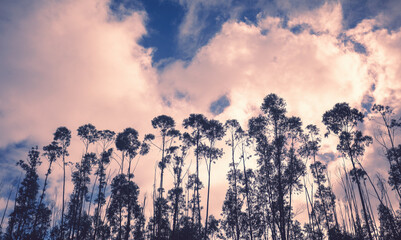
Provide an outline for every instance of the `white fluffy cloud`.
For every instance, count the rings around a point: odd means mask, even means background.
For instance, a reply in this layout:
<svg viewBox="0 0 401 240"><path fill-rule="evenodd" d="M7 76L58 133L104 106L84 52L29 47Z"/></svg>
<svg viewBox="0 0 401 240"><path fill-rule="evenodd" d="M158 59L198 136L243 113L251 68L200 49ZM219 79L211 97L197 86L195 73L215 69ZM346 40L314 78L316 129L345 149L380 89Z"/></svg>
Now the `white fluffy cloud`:
<svg viewBox="0 0 401 240"><path fill-rule="evenodd" d="M140 47L136 42L146 31L143 24L144 13L136 12L130 17L121 22L113 20L108 13L107 1L43 1L41 6L37 11L19 19L11 19L8 30L0 41L0 48L3 53L0 64L2 82L0 108L2 112L0 147L11 141L18 141L30 136L43 142L42 133L49 135L58 125L75 126L89 121L102 127L122 127L133 124L140 124L141 116L150 114L149 105L155 110L160 109L159 97L154 93L157 76L151 65L151 50Z"/></svg>
<svg viewBox="0 0 401 240"><path fill-rule="evenodd" d="M176 91L188 94L187 100L192 104L197 104L206 111L210 103L222 95L229 94L231 105L224 115L246 119L247 113L253 109L258 108L264 96L271 92L275 92L287 100L291 113L299 115L307 122L319 122L322 113L339 101L348 101L355 105L359 103L370 86L372 81L368 74L368 69L364 57L343 45L337 37L341 23L341 6L325 6L320 9L304 15L297 16L290 24L308 23L313 30L320 34L311 34L308 29L299 34L294 34L287 28L281 28L280 19L268 17L260 20L256 26L240 22L231 21L224 24L221 32L206 46L200 50L191 63L176 62L167 68L161 75L166 93L171 95ZM335 16L329 18L333 21L323 29L321 25L315 26L319 22L323 22L329 16ZM311 20L311 16L315 16L314 24Z"/></svg>
<svg viewBox="0 0 401 240"><path fill-rule="evenodd" d="M372 97L379 103L399 108L400 74L400 39L401 31L391 32L384 30L373 30L376 20L365 20L355 28L345 32L342 28L342 11L340 3L330 4L326 3L319 9L290 16L287 27L283 27L281 19L272 17L261 17L257 25L251 25L237 21L231 21L224 24L221 31L206 46L201 49L190 63L177 62L167 67L161 75L162 94L170 96L173 108L189 105L207 111L211 103L223 95L227 95L231 104L218 118L222 119L237 118L244 126L250 117L258 114L262 98L270 93L276 93L287 101L289 113L301 117L305 124L316 124L325 132L321 119L324 112L330 109L338 102L348 102L353 106L361 109L367 97ZM386 166L385 160L371 154L376 147L369 150L364 163L369 173L374 175L376 170L375 166ZM337 140L334 138L324 139L322 153L335 152ZM337 176L337 169L342 159L330 163L329 169L333 178ZM354 48L359 43L366 47L367 54L357 53ZM304 30L295 34L290 29L299 25ZM176 91L186 94L185 98L173 98ZM336 185L337 195L341 189ZM372 123L367 123L366 127L372 127ZM368 129L367 133L373 133Z"/></svg>
<svg viewBox="0 0 401 240"><path fill-rule="evenodd" d="M89 121L101 130L106 128L117 131L129 126L138 129L141 134L152 131L149 121L158 114L166 113L174 117L178 124L192 112L199 112L210 116L209 107L212 102L226 94L230 100L230 105L217 119L237 118L244 126L250 117L258 114L260 104L266 95L273 92L284 98L288 104L289 113L301 117L305 124L313 123L320 125L322 114L336 103L346 101L359 108L366 95L373 96L376 101L399 108L401 84L401 31L374 30L375 20L365 20L356 27L344 33L349 38L364 45L369 53L365 55L354 52L352 43L343 41L338 37L342 30L342 13L340 4L325 4L319 9L290 16L287 27L283 28L279 18L261 17L256 25L231 20L224 24L221 31L205 46L201 48L190 63L177 61L159 72L151 65L151 49L145 49L136 43L147 32L143 23L146 13L136 12L122 21L116 21L110 16L106 0L59 1L45 0L39 2L29 14L17 14L1 25L0 51L2 56L0 60L0 147L29 138L39 144L47 144L51 139L51 135L58 126L64 125L73 130ZM212 176L214 196L211 211L218 216L225 193L224 188L228 162L222 159L212 170L218 174ZM135 176L143 192L151 192L154 162L158 153L154 151L153 155L142 158ZM296 34L288 29L301 24L304 30ZM323 151L332 152L334 144L323 144ZM75 140L74 145L78 157L81 145ZM366 164L373 169L372 159L365 159ZM163 99L171 102L171 108L163 104ZM330 170L336 171L336 163L331 163ZM184 98L176 98L177 93L182 94ZM191 26L182 26L189 31Z"/></svg>
<svg viewBox="0 0 401 240"><path fill-rule="evenodd" d="M145 49L136 43L146 32L144 25L145 12L136 12L122 21L116 21L109 13L107 0L61 1L46 0L37 2L32 10L24 12L12 3L10 9L20 14L9 14L11 18L1 22L0 57L0 148L9 144L29 139L31 143L38 144L40 148L51 141L53 132L60 126L65 126L72 130L73 140L70 150L71 155L68 160L74 162L79 160L83 145L76 136L76 129L83 124L92 123L99 129L109 129L118 132L127 127L132 127L138 130L141 135L151 130L150 120L162 112L162 100L157 94L157 74L151 63L151 49ZM149 177L153 167L153 158L151 165L142 159L138 167L150 170L136 172L136 182L146 190L152 185ZM55 164L49 189L49 196L55 196L60 190L61 168ZM10 168L2 170L1 175L5 177L9 175ZM42 177L47 166L47 162L43 158ZM70 192L73 184L68 184L67 188ZM70 176L69 168L66 175Z"/></svg>

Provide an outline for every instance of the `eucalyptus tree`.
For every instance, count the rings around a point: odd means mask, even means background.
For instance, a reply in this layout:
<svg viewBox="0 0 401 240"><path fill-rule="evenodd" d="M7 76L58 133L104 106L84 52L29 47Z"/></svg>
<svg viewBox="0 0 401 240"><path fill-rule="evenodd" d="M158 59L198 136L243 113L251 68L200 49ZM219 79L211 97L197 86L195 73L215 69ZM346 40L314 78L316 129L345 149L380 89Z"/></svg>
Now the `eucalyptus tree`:
<svg viewBox="0 0 401 240"><path fill-rule="evenodd" d="M86 153L87 155L90 144L92 144L98 141L99 139L99 133L96 129L96 127L89 123L79 127L77 130L78 134L77 135L79 136L83 143L85 148L85 155Z"/></svg>
<svg viewBox="0 0 401 240"><path fill-rule="evenodd" d="M164 172L167 166L171 160L171 151L169 151L175 138L179 137L180 135L179 131L175 129L175 123L174 119L169 116L165 115L160 115L160 116L153 118L151 122L154 129L158 129L161 137L161 145L159 148L161 151L161 160L158 165L160 169L160 186L158 190L159 195L155 202L157 201L156 208L160 208L155 212L160 213L156 216L156 238L161 239L162 232L168 232L168 229L164 229L161 227L162 217L162 213L161 208L166 208L160 205L166 202L163 195L164 191L163 184L164 176ZM165 238L168 237L168 234L164 233ZM169 224L164 224L167 228ZM163 219L168 222L168 217L167 219Z"/></svg>
<svg viewBox="0 0 401 240"><path fill-rule="evenodd" d="M103 130L98 132L99 137L99 141L101 145L102 151L101 155L99 159L97 159L97 169L95 174L98 178L98 185L97 196L94 201L97 205L94 214L94 229L93 240L105 234L101 231L107 231L106 227L101 218L102 208L106 201L105 198L106 178L106 170L111 158L114 149L109 146L114 142L115 136L115 132L108 130Z"/></svg>
<svg viewBox="0 0 401 240"><path fill-rule="evenodd" d="M326 229L327 236L330 236L330 233L334 231L334 232L339 230L334 221L335 211L335 196L330 186L326 186L327 184L327 180L326 176L327 170L327 166L323 164L319 161L316 161L310 166L314 180L317 185L317 190L315 194L314 210L318 218L318 222L324 222Z"/></svg>
<svg viewBox="0 0 401 240"><path fill-rule="evenodd" d="M186 174L182 171L185 164L184 161L188 154L189 139L182 138L181 145L179 146L173 147L168 150L173 156L172 160L173 162L173 170L174 180L173 184L174 184L173 188L169 192L169 198L172 203L173 220L173 224L171 236L171 239L180 239L180 223L179 218L182 214L181 215L181 210L185 205L183 193L182 183L184 178Z"/></svg>
<svg viewBox="0 0 401 240"><path fill-rule="evenodd" d="M244 227L244 225L248 220L245 213L241 211L242 207L243 207L245 198L244 198L239 194L242 188L243 179L243 175L241 171L237 170L234 178L234 173L233 169L230 169L227 175L227 179L229 184L226 193L222 208L222 214L221 226L224 230L226 237L232 239L239 239L243 236L247 236L247 223ZM235 181L237 181L236 187L235 185Z"/></svg>
<svg viewBox="0 0 401 240"><path fill-rule="evenodd" d="M274 94L270 94L264 98L261 109L266 115L266 119L267 123L271 125L273 132L273 139L271 145L272 149L273 167L274 165L273 174L273 182L277 183L277 187L275 190L273 185L273 191L277 191L277 199L275 199L277 202L277 206L273 205L272 212L273 216L273 220L278 227L280 235L282 240L286 240L286 224L285 217L286 219L285 203L284 180L283 175L284 169L285 133L287 122L287 117L285 116L286 110L286 105L283 99ZM275 219L276 209L277 207L278 212L277 220Z"/></svg>
<svg viewBox="0 0 401 240"><path fill-rule="evenodd" d="M205 137L209 143L208 145L204 144L202 148L206 162L207 171L208 175L207 196L206 211L205 224L204 239L207 239L208 233L209 208L210 190L211 170L213 162L214 163L223 156L223 152L222 148L215 147L216 142L220 140L224 137L225 133L225 128L224 130L223 124L216 120L210 120L205 123L204 132Z"/></svg>
<svg viewBox="0 0 401 240"><path fill-rule="evenodd" d="M287 233L287 239L291 238L290 237L290 230L296 230L291 227L299 225L292 224L292 215L291 211L292 207L292 192L298 192L302 189L302 185L300 181L300 177L305 175L306 171L305 168L305 164L302 162L298 153L300 149L300 144L302 140L301 136L303 135L302 124L301 119L297 117L291 117L287 119L287 132L286 137L289 142L289 147L287 155L288 161L287 167L284 171L285 179L285 188L288 188L289 202L289 208L290 210L288 214Z"/></svg>
<svg viewBox="0 0 401 240"><path fill-rule="evenodd" d="M257 203L254 210L254 214L259 213L261 223L259 224L260 228L257 235L260 236L267 235L270 227L272 239L277 239L277 232L276 230L277 218L275 209L278 209L273 203L278 201L272 198L277 198L277 192L272 188L278 185L273 182L274 171L274 167L272 162L273 152L272 144L267 140L270 138L267 126L268 123L266 117L260 115L260 116L251 118L249 121L249 135L256 143L257 164L258 166L255 176L257 185Z"/></svg>
<svg viewBox="0 0 401 240"><path fill-rule="evenodd" d="M397 137L395 133L397 129L401 128L401 119L397 120L394 116L393 110L391 107L378 104L373 104L372 111L378 115L380 119L378 122L379 126L376 133L375 138L378 143L382 146L385 152L390 167L389 176L389 183L392 187L397 193L401 199L401 144L397 145Z"/></svg>
<svg viewBox="0 0 401 240"><path fill-rule="evenodd" d="M201 151L202 141L204 137L204 129L206 124L208 120L204 115L200 114L190 114L190 116L183 121L183 125L185 129L191 128L192 132L187 134L187 138L191 140L191 145L195 146L196 170L194 184L193 186L196 193L195 198L193 203L194 205L193 209L195 210L194 216L196 219L196 223L194 222L198 229L198 234L201 235L201 216L200 197L199 190L201 186L199 175L199 162L201 158Z"/></svg>
<svg viewBox="0 0 401 240"><path fill-rule="evenodd" d="M159 194L159 197L162 198L164 190L163 185L163 181L164 171L171 158L171 156L167 151L167 155L166 152L174 139L175 138L180 136L179 131L174 128L175 127L175 123L174 119L169 116L163 115L159 115L161 116L156 117L151 121L153 128L158 129L159 129L161 138L162 138L161 148L161 160L159 163L159 168L161 169L160 180L160 186L158 190Z"/></svg>
<svg viewBox="0 0 401 240"><path fill-rule="evenodd" d="M114 131L106 130L99 130L101 131L97 131L97 141L98 145L101 149L98 160L93 164L97 167L97 168L94 175L96 176L92 185L92 188L89 200L89 204L87 212L91 213L92 200L94 195L99 176L100 175L96 173L98 171L99 167L103 168L100 156L102 155L102 153L109 149L110 146L114 143L115 137L115 133ZM105 171L105 169L102 170Z"/></svg>
<svg viewBox="0 0 401 240"><path fill-rule="evenodd" d="M210 215L209 217L209 221L208 221L210 226L209 227L206 234L207 234L209 240L210 236L213 239L215 239L216 235L218 238L221 238L220 234L219 234L221 230L220 229L220 221L216 219L213 215Z"/></svg>
<svg viewBox="0 0 401 240"><path fill-rule="evenodd" d="M90 175L92 171L92 166L97 162L97 156L94 152L89 153L89 145L96 143L99 139L99 135L96 127L89 123L78 127L77 134L83 143L84 145L84 151L81 162L75 164L75 169L72 173L72 180L74 184L74 188L70 198L68 217L69 225L69 231L68 235L70 239L79 238L85 238L91 234L91 221L88 214L84 209L85 202L89 191L88 186L90 183Z"/></svg>
<svg viewBox="0 0 401 240"><path fill-rule="evenodd" d="M401 218L397 219L388 207L383 205L384 204L379 204L378 209L379 218L380 224L380 239L386 240L399 239L401 238L401 231L398 226L401 226Z"/></svg>
<svg viewBox="0 0 401 240"><path fill-rule="evenodd" d="M25 176L20 185L17 198L15 200L15 204L13 212L10 214L4 239L16 240L23 239L31 239L31 235L35 218L37 202L36 197L38 193L39 189L37 169L41 165L40 154L37 147L31 149L28 154L28 159L24 161L20 160L17 164L25 171ZM50 221L50 212L47 208L47 210L40 220L42 227L40 228L41 232L35 232L36 236L42 239L46 237L47 231Z"/></svg>
<svg viewBox="0 0 401 240"><path fill-rule="evenodd" d="M306 164L311 157L313 163L309 166L313 166L312 164L316 163L316 157L320 148L321 139L319 136L319 130L316 125L308 125L306 128L306 133L303 134L302 137L303 144L299 150L301 156L306 159ZM323 239L323 233L321 227L321 221L318 221L314 207L313 196L314 198L313 191L314 186L312 181L311 186L311 194L308 190L306 184L306 179L304 179L304 186L307 205L308 214L309 220L309 225L308 225L310 237L314 239ZM320 180L318 178L318 185L320 184ZM309 168L312 169L312 167Z"/></svg>
<svg viewBox="0 0 401 240"><path fill-rule="evenodd" d="M253 170L246 167L246 161L252 157L252 155L248 153L248 149L252 143L252 139L248 136L250 135L239 127L236 132L237 141L240 145L240 158L242 159L243 171L243 186L240 192L245 195L243 198L246 199L247 205L246 209L247 215L247 219L246 223L249 229L249 236L250 240L253 240L254 230L255 226L258 232L260 232L261 225L260 222L260 213L254 214L253 208L256 202L256 196L255 191L257 190L256 187L250 187L252 186L256 186L255 179L256 179L255 174Z"/></svg>
<svg viewBox="0 0 401 240"><path fill-rule="evenodd" d="M203 233L198 229L201 227L196 221L197 216L198 212L196 206L197 200L197 196L196 194L198 189L202 189L204 187L202 181L197 181L197 177L195 173L193 174L189 174L187 178L186 187L187 191L187 197L185 207L185 213L186 211L185 217L182 218L180 222L181 228L179 233L180 239L201 239ZM190 135L184 134L185 137ZM191 211L191 215L189 215L189 211ZM198 185L195 184L198 183ZM192 194L191 192L192 189Z"/></svg>
<svg viewBox="0 0 401 240"><path fill-rule="evenodd" d="M66 173L65 169L66 165L66 157L70 155L69 154L67 148L69 147L71 138L71 132L68 128L64 127L59 127L54 134L54 141L58 142L62 149L62 154L61 152L62 158L63 178L62 203L61 220L60 228L60 232L61 236L64 236L65 226L64 220L65 206L65 185Z"/></svg>
<svg viewBox="0 0 401 240"><path fill-rule="evenodd" d="M99 179L98 190L97 196L94 201L97 205L94 213L94 217L93 222L94 228L93 239L96 239L105 234L104 231L107 231L107 227L104 223L101 218L102 208L106 201L105 197L106 179L106 175L105 171L109 163L113 152L113 148L109 148L107 151L103 151L100 156L97 160L98 167L95 174Z"/></svg>
<svg viewBox="0 0 401 240"><path fill-rule="evenodd" d="M107 210L107 216L111 225L112 237L116 239L130 239L132 221L134 220L134 231L133 233L135 238L142 238L142 231L141 233L142 226L137 226L143 224L142 217L143 219L141 206L138 203L139 188L131 179L133 176L131 169L132 160L138 155L144 155L148 153L149 147L147 140L153 136L145 135L145 140L141 142L138 138L138 132L132 128L126 128L125 130L117 135L115 143L118 150L122 152L121 173L114 177L111 186L112 190L110 206ZM128 157L128 167L127 174L124 174L123 162L125 157ZM128 215L123 216L123 212ZM125 221L125 227L122 226Z"/></svg>
<svg viewBox="0 0 401 240"><path fill-rule="evenodd" d="M62 147L58 146L58 142L54 141L52 143L44 147L43 146L44 155L48 159L49 165L45 177L42 190L37 207L31 237L36 239L40 239L40 233L46 231L47 231L48 225L46 221L50 210L46 206L43 202L47 185L48 183L48 178L51 173L52 169L52 165L62 153Z"/></svg>
<svg viewBox="0 0 401 240"><path fill-rule="evenodd" d="M229 182L232 183L233 200L234 204L234 210L233 215L235 226L236 235L235 233L235 239L239 239L240 235L239 226L239 216L238 218L239 213L238 200L237 177L237 170L235 160L235 151L239 143L237 141L240 135L243 131L238 121L234 119L226 120L224 127L226 131L229 136L229 138L226 142L227 145L231 147L231 152L232 162L229 164L232 168L232 173L230 177L229 175ZM231 184L230 185L228 191L230 190ZM229 198L232 195L232 194L229 194ZM230 181L231 179L234 181Z"/></svg>
<svg viewBox="0 0 401 240"><path fill-rule="evenodd" d="M396 133L401 126L401 119L396 119L392 108L388 106L384 106L379 104L373 104L372 110L380 120L375 119L378 125L375 135L375 140L380 144L384 151L389 164L389 175L388 182L394 191L395 190L400 200L401 196L401 144L397 145L397 137ZM379 212L380 228L380 234L381 238L386 239L399 238L401 234L399 230L395 226L399 225L400 220L396 218L394 211L391 211L388 204L381 202L378 208ZM391 204L391 202L388 198L387 192L385 189L383 181L381 181L382 195L387 196L388 202L385 197L385 201Z"/></svg>
<svg viewBox="0 0 401 240"><path fill-rule="evenodd" d="M372 137L363 135L361 131L357 129L358 123L362 123L364 119L364 115L359 110L350 107L348 103L337 103L332 109L324 113L323 118L323 122L326 126L327 130L326 136L332 133L340 139L336 149L345 157L349 159L352 165L352 171L357 172L356 164L359 158L363 156L365 148L372 143ZM367 207L359 176L356 174L354 179L357 185L362 208L365 222L365 224L369 239L373 239Z"/></svg>
<svg viewBox="0 0 401 240"><path fill-rule="evenodd" d="M72 181L74 185L73 191L70 197L68 212L66 217L69 229L68 235L64 238L77 239L83 239L89 236L91 230L90 227L91 223L88 214L84 211L83 213L83 206L88 194L88 186L90 182L90 174L92 170L92 164L97 161L97 157L95 153L86 153L82 158L81 162L75 164L75 169L72 173Z"/></svg>
<svg viewBox="0 0 401 240"><path fill-rule="evenodd" d="M261 109L264 115L260 115L249 120L249 135L256 141L256 152L258 155L258 179L261 198L265 199L264 206L270 206L264 210L265 214L263 220L265 224L270 226L272 239L277 239L279 237L284 240L289 237L293 225L292 221L291 204L291 196L292 192L301 188L300 177L305 174L305 167L298 157L296 151L300 134L300 130L301 122L299 118L292 117L288 118L286 115L286 102L275 94L269 94L264 99ZM267 235L267 231L263 234ZM275 230L278 229L278 234Z"/></svg>

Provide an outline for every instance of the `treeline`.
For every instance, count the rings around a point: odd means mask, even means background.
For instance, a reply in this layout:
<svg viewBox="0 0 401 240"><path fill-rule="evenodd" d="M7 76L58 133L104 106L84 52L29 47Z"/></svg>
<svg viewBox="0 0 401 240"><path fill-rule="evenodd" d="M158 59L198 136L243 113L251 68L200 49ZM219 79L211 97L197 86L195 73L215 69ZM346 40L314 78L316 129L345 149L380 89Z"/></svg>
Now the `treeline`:
<svg viewBox="0 0 401 240"><path fill-rule="evenodd" d="M265 97L261 107L263 114L249 119L247 131L235 120L227 120L224 124L214 119L208 119L201 114L192 114L182 122L183 131L177 130L174 119L165 115L155 117L151 122L156 134L145 134L142 140L135 129L127 128L119 134L109 130L97 130L91 123L78 127L77 134L85 146L81 160L72 165L69 158L71 131L65 127L59 127L54 134L53 141L41 149L34 147L29 151L27 159L17 163L25 173L13 194L9 191L1 222L2 227L6 212L10 211L7 228L1 229L1 239L147 239L155 240L170 239L196 240L203 239L274 239L401 239L401 214L399 206L393 206L391 199L395 197L401 205L401 145L397 145L397 132L401 127L401 119L394 118L391 107L374 105L369 114L377 128L375 138L380 146L389 165L388 180L378 174L370 177L361 164L366 148L373 144L373 138L364 134L360 129L367 115L345 103L338 103L323 115L323 123L326 127L324 136L332 135L338 138L337 150L343 164L338 169L338 180L343 191L339 200L335 196L327 166L319 156L321 136L317 127L313 125L303 126L300 118L287 115L286 102L273 93ZM230 150L225 155L230 165L227 175L228 185L220 220L209 214L209 207L213 197L210 191L213 173L213 164L223 158L223 149L217 146L223 140ZM154 186L152 199L139 199L139 187L135 182L134 170L140 155L146 155L152 148L159 151L158 171L154 173ZM50 175L55 167L61 167L63 173L62 180L61 207L56 207L54 197L46 195ZM294 198L302 192L305 196L305 209L307 216L303 225L295 219ZM66 196L66 167L72 167L73 192ZM48 169L39 181L38 168L42 163ZM144 212L147 204L151 204L152 214L146 220ZM206 170L208 181L202 184L199 173ZM206 197L200 194L201 188L206 188ZM119 169L112 169L112 162L117 163ZM15 197L13 207L8 203ZM95 145L100 151L92 152ZM194 159L194 166L187 162ZM167 172L173 177L166 178Z"/></svg>

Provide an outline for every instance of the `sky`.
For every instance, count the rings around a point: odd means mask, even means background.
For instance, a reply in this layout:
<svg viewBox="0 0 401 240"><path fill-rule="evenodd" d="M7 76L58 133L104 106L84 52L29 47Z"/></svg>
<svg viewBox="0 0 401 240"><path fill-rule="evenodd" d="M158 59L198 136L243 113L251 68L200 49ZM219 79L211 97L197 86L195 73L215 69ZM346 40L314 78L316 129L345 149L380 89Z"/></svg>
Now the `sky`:
<svg viewBox="0 0 401 240"><path fill-rule="evenodd" d="M156 133L149 122L161 113L172 116L180 129L182 121L192 113L201 113L208 117L223 121L234 118L246 129L248 119L259 114L263 98L270 93L276 93L286 100L289 114L301 117L304 124L317 124L324 131L321 121L322 114L339 102L347 102L368 114L371 104L376 103L393 106L397 115L401 107L401 11L401 1L361 0L336 1L302 0L142 0L19 0L1 0L0 12L0 182L13 184L19 176L15 161L26 158L27 151L33 146L41 147L51 142L53 132L61 125L73 130L70 161L79 161L83 146L76 134L76 128L90 122L99 129L109 129L118 132L129 126L137 129L142 136L146 133ZM224 199L229 155L227 154L213 166L217 174L212 174L212 213L218 216ZM154 149L148 156L140 157L134 179L140 187L142 196L151 194L154 168L159 153ZM376 144L368 150L363 163L369 173L374 174L378 171L385 175L388 167ZM335 149L335 139L329 138L322 142L321 159L327 162L334 179L341 159ZM61 171L59 167L54 172L49 190L54 197L60 189ZM366 121L363 126L365 133L375 135L375 123ZM7 185L2 183L0 209L4 208ZM334 191L341 192L337 183L333 179ZM294 207L303 208L301 202ZM44 173L46 164L39 170Z"/></svg>

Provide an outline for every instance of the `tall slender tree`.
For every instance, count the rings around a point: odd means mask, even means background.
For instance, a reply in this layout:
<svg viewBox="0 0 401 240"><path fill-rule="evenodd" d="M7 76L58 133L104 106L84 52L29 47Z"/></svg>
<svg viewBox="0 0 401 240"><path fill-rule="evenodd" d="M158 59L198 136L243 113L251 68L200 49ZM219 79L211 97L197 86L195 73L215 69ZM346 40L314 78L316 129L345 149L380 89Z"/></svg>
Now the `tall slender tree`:
<svg viewBox="0 0 401 240"><path fill-rule="evenodd" d="M299 150L300 155L306 159L306 164L311 157L313 164L316 162L316 157L320 148L321 137L319 137L319 130L316 125L308 125L306 128L306 132L302 136L303 144ZM311 186L311 194L308 190L306 184L306 180L304 180L304 185L307 205L309 221L309 225L308 226L309 230L310 238L315 239L323 239L323 233L321 227L321 221L319 221L316 215L316 212L314 208L313 194L313 190L314 186L312 181ZM308 210L310 206L310 211Z"/></svg>
<svg viewBox="0 0 401 240"><path fill-rule="evenodd" d="M348 103L337 103L334 107L323 115L323 122L327 128L326 136L332 133L339 137L339 143L337 146L337 150L341 152L344 157L348 158L351 162L353 172L357 171L356 165L359 157L363 156L365 147L372 143L372 138L369 136L364 136L361 131L357 129L358 123L362 123L364 119L364 115L359 110L350 107ZM355 174L355 181L357 185L362 208L367 232L368 238L372 240L373 238L370 221L364 194L362 188L359 176Z"/></svg>
<svg viewBox="0 0 401 240"><path fill-rule="evenodd" d="M237 175L237 169L235 161L235 151L239 143L239 139L243 132L241 127L237 120L231 119L232 120L227 120L224 126L229 136L229 138L226 142L227 145L231 147L231 156L232 160L230 164L231 168L231 176L228 178L230 183L232 183L232 190L233 194L229 194L228 193L229 200L231 195L233 195L232 197L234 209L233 215L235 226L235 239L240 239L239 220L239 211L240 211L239 207L238 198ZM230 181L231 179L234 181ZM230 186L228 190L230 190ZM226 197L227 199L227 194Z"/></svg>
<svg viewBox="0 0 401 240"><path fill-rule="evenodd" d="M60 237L63 238L65 229L64 215L65 211L65 192L66 172L65 170L66 166L66 159L69 155L69 153L67 149L70 145L71 136L71 132L68 128L64 127L59 127L54 134L54 141L57 141L62 148L62 160L63 176L63 180L62 201L61 221L60 228Z"/></svg>
<svg viewBox="0 0 401 240"><path fill-rule="evenodd" d="M209 209L210 190L211 172L212 164L220 158L221 158L223 154L223 149L215 147L216 141L221 140L225 134L225 130L223 126L219 121L215 120L210 120L206 122L204 129L205 138L208 140L209 145L203 145L203 152L205 157L207 170L208 176L207 194L206 211L205 224L204 239L206 240L208 235L208 231Z"/></svg>
<svg viewBox="0 0 401 240"><path fill-rule="evenodd" d="M185 172L183 172L184 164L184 160L188 154L188 148L189 142L183 139L182 143L179 147L175 147L168 149L173 155L173 166L174 184L173 188L169 192L169 198L172 204L172 210L173 214L172 215L173 219L172 220L173 224L171 236L171 240L181 239L180 236L181 228L179 219L182 214L182 209L185 204L184 200L182 184L183 180L185 176Z"/></svg>
<svg viewBox="0 0 401 240"><path fill-rule="evenodd" d="M326 233L329 238L332 231L333 233L338 231L334 223L334 217L335 211L334 213L335 196L330 187L331 186L326 186L327 182L326 173L327 169L326 165L323 164L319 161L315 161L317 162L312 163L310 167L314 180L317 185L317 190L315 194L314 209L318 218L319 223L323 221L326 229Z"/></svg>
<svg viewBox="0 0 401 240"><path fill-rule="evenodd" d="M138 132L132 128L126 128L123 132L119 133L116 138L116 146L122 153L121 173L114 177L112 184L112 192L110 206L107 211L107 216L110 222L112 233L112 237L116 239L125 239L127 240L131 238L132 222L134 220L134 230L133 234L135 238L143 238L143 234L141 231L143 222L142 217L143 219L141 207L138 202L139 188L132 180L133 176L131 167L133 159L138 155L145 155L149 152L149 147L147 140L154 137L145 134L145 139L141 142L138 138ZM123 165L125 157L128 157L128 168L127 173L125 176ZM124 212L126 212L126 216L122 216ZM125 227L122 226L125 221Z"/></svg>
<svg viewBox="0 0 401 240"><path fill-rule="evenodd" d="M193 202L194 205L193 210L195 210L194 215L195 219L194 222L197 227L199 236L201 236L201 214L200 199L200 195L199 191L201 187L201 184L199 176L199 164L201 157L201 152L202 140L204 137L204 128L207 122L207 118L201 114L190 114L190 116L183 121L183 125L185 129L191 128L193 132L187 134L187 138L191 140L191 145L195 146L196 170L194 184L193 186L196 193L194 196L195 198Z"/></svg>
<svg viewBox="0 0 401 240"><path fill-rule="evenodd" d="M98 178L98 185L97 196L94 201L97 205L94 214L94 220L93 218L94 228L93 239L96 239L107 234L108 230L107 226L103 222L101 218L102 208L106 201L104 192L106 187L106 170L110 161L113 152L113 148L109 148L114 141L115 137L115 132L108 130L103 130L98 132L99 137L99 141L101 145L102 150L101 155L99 159L97 159L97 169L95 174Z"/></svg>
<svg viewBox="0 0 401 240"><path fill-rule="evenodd" d="M389 176L389 182L392 187L397 193L401 200L401 143L397 147L396 136L395 134L397 129L401 128L401 119L397 120L394 116L393 110L391 107L378 104L373 104L372 111L378 115L379 120L377 120L379 126L376 133L375 138L376 140L383 148L390 167Z"/></svg>
<svg viewBox="0 0 401 240"><path fill-rule="evenodd" d="M58 146L58 142L54 141L52 143L44 147L43 146L44 155L48 159L49 165L48 169L45 175L45 179L43 185L42 192L40 196L36 211L31 237L37 239L41 238L40 233L41 233L47 230L48 226L47 222L49 217L50 211L43 202L47 185L48 183L48 178L51 173L53 164L62 153L62 147Z"/></svg>
<svg viewBox="0 0 401 240"><path fill-rule="evenodd" d="M166 208L160 205L166 202L163 195L164 191L163 183L164 177L164 173L165 169L171 160L171 155L169 150L174 139L175 138L179 137L180 133L175 128L175 121L170 117L166 115L161 115L156 117L151 121L153 128L157 129L159 130L162 141L160 149L161 151L161 160L158 165L160 169L160 186L158 190L159 195L155 202L157 202L156 208L160 208L155 212L160 213L156 217L156 239L164 239L169 237L168 233L170 229L162 229L162 223L162 215L164 215L161 210ZM168 219L163 219L168 222L163 226L167 227L169 226Z"/></svg>
<svg viewBox="0 0 401 240"><path fill-rule="evenodd" d="M256 140L256 151L259 157L258 162L258 179L261 199L265 199L266 203L259 203L265 206L270 206L264 210L264 214L263 221L270 226L272 238L277 239L279 233L279 237L284 240L289 237L293 224L291 220L293 216L291 212L291 195L293 191L299 190L302 185L299 178L305 174L305 166L296 155L295 140L299 138L299 134L301 123L299 118L292 117L288 118L286 115L286 104L283 99L274 94L269 94L264 99L261 109L265 115L260 116L249 119L249 134ZM267 236L267 229L264 234Z"/></svg>
<svg viewBox="0 0 401 240"><path fill-rule="evenodd" d="M31 235L35 218L37 202L36 197L38 193L39 189L37 169L41 163L38 149L37 147L31 149L28 154L28 159L25 161L21 160L17 163L25 172L25 176L18 190L18 196L15 201L15 206L13 211L9 217L8 225L5 236L5 239L15 240L24 239L31 239ZM49 226L50 218L50 214L47 210L45 217L41 219L43 228L41 228L42 232L36 232L37 237L45 238L47 233L47 229Z"/></svg>
<svg viewBox="0 0 401 240"><path fill-rule="evenodd" d="M290 231L295 231L298 226L292 219L293 215L291 211L292 209L292 196L293 192L299 192L302 188L302 184L300 181L300 177L305 175L305 166L303 162L302 162L298 153L299 151L299 146L301 141L301 137L303 133L301 120L297 117L290 117L287 121L287 132L286 136L289 142L289 147L287 155L288 161L286 169L284 171L286 188L288 188L289 201L289 210L287 224L287 239L290 238Z"/></svg>

